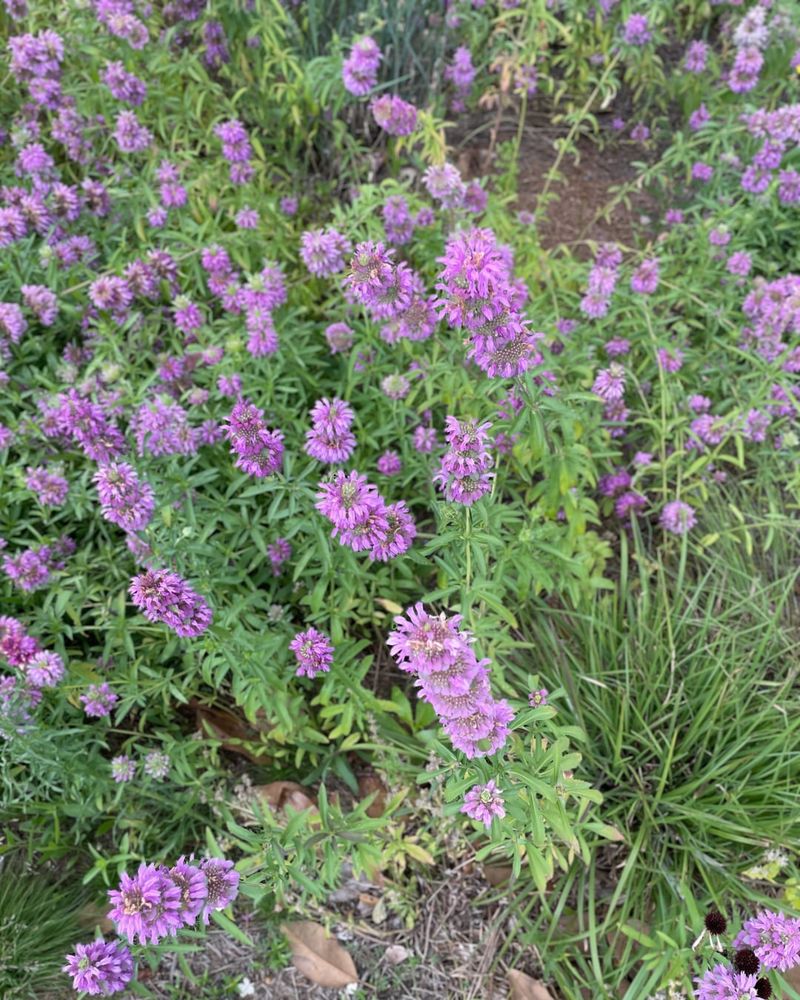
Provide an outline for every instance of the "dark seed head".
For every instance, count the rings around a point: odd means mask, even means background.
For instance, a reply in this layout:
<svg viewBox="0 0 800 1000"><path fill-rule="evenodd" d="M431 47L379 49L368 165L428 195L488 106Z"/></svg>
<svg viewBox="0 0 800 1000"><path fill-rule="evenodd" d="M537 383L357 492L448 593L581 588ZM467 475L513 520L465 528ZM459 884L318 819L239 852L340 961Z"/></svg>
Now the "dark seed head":
<svg viewBox="0 0 800 1000"><path fill-rule="evenodd" d="M759 960L753 950L749 948L744 948L737 951L734 956L733 962L735 969L748 975L753 975L757 973L760 965Z"/></svg>
<svg viewBox="0 0 800 1000"><path fill-rule="evenodd" d="M705 927L711 934L720 935L726 931L727 923L725 919L719 911L715 910L710 910L705 917Z"/></svg>
<svg viewBox="0 0 800 1000"><path fill-rule="evenodd" d="M756 981L755 988L757 996L766 1000L773 996L772 988L769 982L765 977L761 977Z"/></svg>

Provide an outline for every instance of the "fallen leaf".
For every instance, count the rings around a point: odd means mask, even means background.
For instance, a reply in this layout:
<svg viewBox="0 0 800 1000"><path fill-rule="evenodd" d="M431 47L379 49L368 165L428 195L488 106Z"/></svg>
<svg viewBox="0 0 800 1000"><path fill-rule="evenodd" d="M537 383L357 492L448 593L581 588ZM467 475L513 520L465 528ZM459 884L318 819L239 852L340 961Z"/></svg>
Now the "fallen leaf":
<svg viewBox="0 0 800 1000"><path fill-rule="evenodd" d="M384 814L386 803L386 787L379 777L373 773L367 773L359 776L358 781L359 798L363 800L374 794L374 798L366 811L367 815L372 818L378 818Z"/></svg>
<svg viewBox="0 0 800 1000"><path fill-rule="evenodd" d="M510 970L508 976L510 987L509 1000L553 1000L552 994L541 982L532 978L523 972L515 970Z"/></svg>
<svg viewBox="0 0 800 1000"><path fill-rule="evenodd" d="M318 985L330 988L342 988L352 983L358 982L357 970L351 957L335 938L331 937L320 924L310 921L298 921L282 924L282 929L288 940L292 951L294 967L302 974Z"/></svg>
<svg viewBox="0 0 800 1000"><path fill-rule="evenodd" d="M313 799L308 795L309 789L295 782L281 780L262 785L255 786L253 790L259 798L269 806L274 812L281 812L286 810L287 806L297 813L310 808L316 810L316 805Z"/></svg>
<svg viewBox="0 0 800 1000"><path fill-rule="evenodd" d="M194 709L197 727L202 734L219 740L222 747L227 750L241 755L258 764L267 764L271 760L268 756L251 752L243 743L252 742L254 734L240 717L228 710L206 707L195 702L191 704Z"/></svg>
<svg viewBox="0 0 800 1000"><path fill-rule="evenodd" d="M383 923L386 919L388 915L387 908L382 896L373 907L371 913L371 918L374 923L379 924Z"/></svg>
<svg viewBox="0 0 800 1000"><path fill-rule="evenodd" d="M402 615L404 608L396 602L389 599L380 598L376 598L376 603L380 605L385 611L395 615Z"/></svg>
<svg viewBox="0 0 800 1000"><path fill-rule="evenodd" d="M384 956L390 965L398 965L411 956L412 952L405 948L404 946L395 944L388 947L384 953Z"/></svg>
<svg viewBox="0 0 800 1000"><path fill-rule="evenodd" d="M511 866L497 865L491 865L487 864L482 866L483 874L486 880L491 886L496 887L506 884L510 880L513 870Z"/></svg>

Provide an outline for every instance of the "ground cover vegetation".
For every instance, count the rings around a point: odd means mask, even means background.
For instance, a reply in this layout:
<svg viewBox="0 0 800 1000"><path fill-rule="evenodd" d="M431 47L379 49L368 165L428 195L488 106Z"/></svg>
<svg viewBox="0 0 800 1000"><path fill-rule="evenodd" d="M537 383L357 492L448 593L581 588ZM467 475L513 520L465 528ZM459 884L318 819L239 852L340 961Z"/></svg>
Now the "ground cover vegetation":
<svg viewBox="0 0 800 1000"><path fill-rule="evenodd" d="M74 996L362 996L726 998L800 996L798 616L800 333L800 10L788 0L722 3L706 0L284 0L2 0L0 31L0 990L11 998ZM602 198L579 184L583 163L614 155L626 169ZM576 237L569 206L589 197L592 216ZM525 165L532 145L550 157L536 177ZM449 942L430 930L454 920Z"/></svg>

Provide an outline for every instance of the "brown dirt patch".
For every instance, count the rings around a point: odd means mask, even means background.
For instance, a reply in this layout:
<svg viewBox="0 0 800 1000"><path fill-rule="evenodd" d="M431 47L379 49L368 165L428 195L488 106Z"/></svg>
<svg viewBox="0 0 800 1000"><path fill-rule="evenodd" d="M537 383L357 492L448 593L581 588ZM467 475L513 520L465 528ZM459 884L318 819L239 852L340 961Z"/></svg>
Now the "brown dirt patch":
<svg viewBox="0 0 800 1000"><path fill-rule="evenodd" d="M563 155L559 168L561 179L550 185L550 193L558 197L547 206L545 217L538 226L542 245L549 249L566 244L578 257L588 257L590 252L584 241L615 241L635 246L637 232L657 210L655 202L645 193L634 191L605 218L601 213L615 196L615 190L638 181L642 164L653 162L658 152L654 145L639 143L617 136L608 124L597 137L579 136L575 152ZM513 207L518 211L537 212L547 176L558 155L553 143L567 132L540 121L542 115L531 113L525 125L520 149L517 203ZM490 147L488 122L477 118L450 136L459 168L468 179L490 175L498 169ZM513 139L517 127L510 122L502 122L497 135L498 144Z"/></svg>

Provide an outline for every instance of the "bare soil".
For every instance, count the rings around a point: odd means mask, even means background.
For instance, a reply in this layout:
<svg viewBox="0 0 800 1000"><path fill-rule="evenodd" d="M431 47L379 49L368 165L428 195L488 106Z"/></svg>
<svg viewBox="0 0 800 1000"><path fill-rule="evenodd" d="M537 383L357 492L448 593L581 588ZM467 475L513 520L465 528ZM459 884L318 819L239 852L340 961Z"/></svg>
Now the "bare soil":
<svg viewBox="0 0 800 1000"><path fill-rule="evenodd" d="M653 145L636 142L617 135L608 124L597 137L579 136L575 153L566 153L559 165L560 180L550 186L549 191L558 197L548 207L545 219L538 225L542 247L549 249L564 245L579 257L588 257L591 252L585 241L617 241L626 245L635 245L637 233L657 211L657 206L647 194L636 189L605 218L602 213L620 188L637 183L643 166L651 163L658 151ZM517 211L536 212L548 172L557 160L555 142L566 134L566 130L530 121L523 129L519 161ZM457 152L457 165L468 179L490 176L496 168L489 130L477 119L459 128L450 138ZM516 130L512 122L500 125L497 136L498 144L512 139Z"/></svg>

